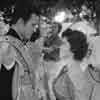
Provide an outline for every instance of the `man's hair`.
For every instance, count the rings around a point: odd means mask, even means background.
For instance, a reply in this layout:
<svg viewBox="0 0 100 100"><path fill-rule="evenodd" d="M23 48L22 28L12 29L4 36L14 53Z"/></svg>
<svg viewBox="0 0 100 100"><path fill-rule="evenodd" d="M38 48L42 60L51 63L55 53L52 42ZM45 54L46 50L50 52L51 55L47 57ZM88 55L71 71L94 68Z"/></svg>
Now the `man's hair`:
<svg viewBox="0 0 100 100"><path fill-rule="evenodd" d="M88 44L86 36L84 33L76 30L66 29L68 30L65 30L62 34L63 39L65 37L68 41L70 45L70 49L71 51L74 55L73 54L74 59L78 61L82 61L87 54L88 48Z"/></svg>
<svg viewBox="0 0 100 100"><path fill-rule="evenodd" d="M36 6L35 6L33 1L35 0L16 0L15 5L14 12L12 16L11 24L15 24L18 20L20 18L21 18L25 21L23 22L27 22L30 18L33 13L38 14L38 9L36 9Z"/></svg>

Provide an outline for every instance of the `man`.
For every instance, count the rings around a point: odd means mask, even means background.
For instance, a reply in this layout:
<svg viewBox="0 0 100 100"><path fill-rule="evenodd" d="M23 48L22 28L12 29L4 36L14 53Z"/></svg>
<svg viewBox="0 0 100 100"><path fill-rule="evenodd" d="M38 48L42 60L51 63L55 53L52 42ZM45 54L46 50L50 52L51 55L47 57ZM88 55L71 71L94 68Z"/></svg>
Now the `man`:
<svg viewBox="0 0 100 100"><path fill-rule="evenodd" d="M30 0L17 0L15 4L15 7L13 15L11 22L11 26L9 32L5 35L8 36L14 37L16 38L22 42L25 41L29 41L34 31L34 28L36 24L37 26L39 19L38 21L38 17L33 13L36 13L35 9L36 10L32 5L32 3L30 3ZM13 62L17 62L12 60L10 63L10 65L8 62L7 65L8 63L10 67L11 66L13 66L14 67L13 68L8 71L7 70L5 66L5 64L2 64L1 70L0 73L0 78L2 81L0 87L1 85L0 89L2 92L2 94L0 96L1 97L4 99L8 99L9 97L9 100L12 100L12 82L14 80L12 79L17 80L16 77L15 77L14 76L15 68L18 69L19 73L21 73L21 75L22 75L20 68L23 70L25 69L21 67L25 67L24 66L20 66L20 63L19 65L20 67L21 68L16 67L14 66L16 66L16 63L14 63ZM15 99L17 93L18 84L17 85L18 81L17 82L16 85L17 83L16 87L17 87L15 90L15 91L13 91L15 94L13 94L13 98ZM6 63L7 61L11 61L9 59L5 59L7 60L3 62ZM24 49L22 52L24 55L26 52L26 51L29 51L27 50L26 49L25 53L24 52ZM30 63L28 63L30 59L26 62L29 64ZM25 63L20 61L21 64L24 65L21 63ZM26 79L24 82L25 82L28 80ZM3 86L3 84L7 86L6 87L5 86ZM6 88L1 89L3 88L2 87L4 87ZM15 87L13 87L13 90L14 90L14 89ZM9 53L12 54L12 52ZM21 78L19 77L17 77L17 78ZM9 42L8 44L10 45ZM27 55L29 54L26 54L26 56ZM6 89L6 94L5 92ZM9 93L10 95L7 94ZM12 65L12 64L12 63L14 64ZM21 76L19 75L17 75L19 76ZM25 57L24 58L25 60ZM26 58L27 60L27 57ZM34 75L34 72L33 73ZM2 91L3 90L5 91Z"/></svg>
<svg viewBox="0 0 100 100"><path fill-rule="evenodd" d="M11 26L7 34L6 35L6 36L10 36L15 38L19 40L23 43L27 43L25 42L30 41L31 38L34 33L34 30L37 30L35 29L38 24L39 20L39 16L38 18L37 13L38 13L30 0L17 0L15 3L14 13L13 13L11 22Z"/></svg>

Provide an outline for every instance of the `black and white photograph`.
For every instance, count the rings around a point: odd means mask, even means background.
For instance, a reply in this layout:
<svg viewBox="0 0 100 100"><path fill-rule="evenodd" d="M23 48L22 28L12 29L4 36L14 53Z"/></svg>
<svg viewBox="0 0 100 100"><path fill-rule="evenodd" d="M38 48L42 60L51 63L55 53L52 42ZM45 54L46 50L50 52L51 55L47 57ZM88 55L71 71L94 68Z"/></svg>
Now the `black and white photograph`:
<svg viewBox="0 0 100 100"><path fill-rule="evenodd" d="M0 100L100 100L100 0L0 0Z"/></svg>

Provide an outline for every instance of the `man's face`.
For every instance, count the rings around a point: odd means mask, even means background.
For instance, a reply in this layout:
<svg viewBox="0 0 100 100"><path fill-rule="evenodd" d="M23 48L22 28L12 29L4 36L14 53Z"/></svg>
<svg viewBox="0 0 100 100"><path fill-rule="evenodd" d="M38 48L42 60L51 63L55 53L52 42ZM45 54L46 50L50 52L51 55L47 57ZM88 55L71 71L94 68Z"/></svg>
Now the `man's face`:
<svg viewBox="0 0 100 100"><path fill-rule="evenodd" d="M39 21L39 17L34 14L33 13L31 17L24 25L24 34L25 38L30 39L30 38L32 35L35 29L36 25L38 26Z"/></svg>

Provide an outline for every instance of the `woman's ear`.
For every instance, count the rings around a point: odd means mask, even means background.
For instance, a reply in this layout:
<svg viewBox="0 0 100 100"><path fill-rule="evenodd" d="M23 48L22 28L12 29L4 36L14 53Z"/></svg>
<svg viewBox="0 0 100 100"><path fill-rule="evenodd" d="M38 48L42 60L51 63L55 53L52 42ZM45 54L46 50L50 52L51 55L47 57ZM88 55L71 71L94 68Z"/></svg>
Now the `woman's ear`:
<svg viewBox="0 0 100 100"><path fill-rule="evenodd" d="M69 43L65 43L61 45L63 46L60 47L60 58L63 59L68 59L68 58L73 56L73 53L71 52Z"/></svg>

